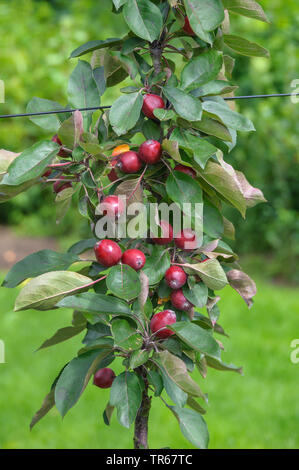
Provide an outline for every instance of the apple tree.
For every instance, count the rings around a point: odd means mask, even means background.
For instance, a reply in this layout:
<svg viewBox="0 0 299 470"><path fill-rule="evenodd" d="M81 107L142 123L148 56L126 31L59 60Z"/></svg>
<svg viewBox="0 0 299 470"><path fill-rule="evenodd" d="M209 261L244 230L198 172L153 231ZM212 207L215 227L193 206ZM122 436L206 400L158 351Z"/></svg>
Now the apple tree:
<svg viewBox="0 0 299 470"><path fill-rule="evenodd" d="M129 28L125 37L94 40L82 45L71 53L71 59L80 58L69 80L67 106L45 99L33 98L28 105L27 112L55 111L51 114L32 116L32 121L55 136L50 140L41 140L18 155L1 149L0 202L5 202L36 184L53 185L58 223L62 220L73 199L90 229L90 238L80 240L65 253L43 250L26 257L10 270L2 285L7 288L22 287L15 303L15 311L34 309L40 311L63 308L73 309L72 323L59 330L40 347L49 348L85 331L81 349L58 373L41 407L32 419L31 428L55 406L63 416L75 405L92 377L95 387L111 389L108 404L99 402L105 423L109 425L113 411L122 427L135 426L134 448L148 448L148 422L152 398L160 399L177 420L184 436L197 448L207 448L209 436L204 418L207 396L191 375L196 367L204 380L209 368L242 373L241 368L223 362L221 336L226 334L219 322L219 291L229 285L239 293L250 308L256 291L255 284L242 270L230 245L235 236L234 225L222 215L225 205L231 205L245 217L247 209L265 200L261 191L250 184L243 173L229 165L229 153L237 144L237 133L255 131L249 118L238 113L226 98L232 98L236 87L232 80L235 53L250 56L269 56L266 49L230 32L230 18L237 14L263 21L268 21L259 4L251 0L112 0L115 22L121 14ZM124 82L118 97L111 107L101 107L101 97L107 89ZM137 218L144 230L135 237L125 231ZM176 208L167 220L161 214L160 203ZM174 211L178 220L186 216L189 223L179 230L175 230ZM135 203L145 208L140 217L130 210ZM107 236L103 231L105 224L114 227L114 236ZM112 368L114 359L123 367L117 376ZM199 204L202 213L194 213L190 207ZM91 52L91 62L81 58ZM154 213L148 214L150 205L155 207Z"/></svg>

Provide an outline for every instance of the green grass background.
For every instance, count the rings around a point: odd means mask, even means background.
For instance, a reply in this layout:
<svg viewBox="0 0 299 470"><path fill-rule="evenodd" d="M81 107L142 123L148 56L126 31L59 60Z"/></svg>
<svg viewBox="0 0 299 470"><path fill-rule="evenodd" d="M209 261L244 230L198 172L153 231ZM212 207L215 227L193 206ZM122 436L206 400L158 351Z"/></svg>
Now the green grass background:
<svg viewBox="0 0 299 470"><path fill-rule="evenodd" d="M292 364L290 358L290 342L299 337L298 320L298 303L295 289L275 285L257 280L258 294L253 308L249 311L237 293L228 288L223 291L223 298L219 304L222 312L221 322L231 339L223 338L226 351L222 356L225 361L244 366L244 376L229 372L220 372L210 369L206 380L201 379L195 371L194 376L200 383L203 390L209 394L209 404L206 418L210 432L210 448L299 448L299 416L298 383L299 365ZM49 349L34 353L43 341L59 328L70 323L72 312L63 310L44 312L12 312L16 290L0 289L0 307L1 325L0 338L6 342L6 364L0 364L1 387L0 396L1 419L0 434L0 448L132 448L132 431L121 427L114 416L110 428L103 424L102 414L109 396L109 391L99 390L90 383L78 403L63 420L54 408L30 433L29 424L32 416L39 407L53 380L62 366L75 355L82 337L78 337ZM169 410L156 397L151 411L149 447L193 448L181 434L178 424ZM113 367L117 372L117 364L113 362Z"/></svg>

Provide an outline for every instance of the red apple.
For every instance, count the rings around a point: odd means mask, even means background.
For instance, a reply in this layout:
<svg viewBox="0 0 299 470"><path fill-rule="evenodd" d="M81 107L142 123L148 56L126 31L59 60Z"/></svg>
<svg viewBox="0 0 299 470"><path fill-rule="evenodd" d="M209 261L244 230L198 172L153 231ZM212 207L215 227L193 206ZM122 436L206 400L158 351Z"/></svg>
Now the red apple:
<svg viewBox="0 0 299 470"><path fill-rule="evenodd" d="M176 289L178 290L173 290L171 294L171 302L174 308L184 311L189 311L193 306L193 304L189 302L187 298L184 296L183 291L182 289Z"/></svg>
<svg viewBox="0 0 299 470"><path fill-rule="evenodd" d="M162 237L156 238L152 238L153 242L156 244L161 245L165 245L172 242L173 238L173 229L171 225L167 221L161 220L160 224Z"/></svg>
<svg viewBox="0 0 299 470"><path fill-rule="evenodd" d="M150 139L142 143L139 149L139 156L141 160L148 164L153 164L157 163L160 159L162 155L162 149L161 145L158 141Z"/></svg>
<svg viewBox="0 0 299 470"><path fill-rule="evenodd" d="M113 218L118 217L125 211L125 207L124 203L122 199L116 195L109 195L111 196L106 196L102 201L100 205L100 207L103 211L103 215L107 215L109 218Z"/></svg>
<svg viewBox="0 0 299 470"><path fill-rule="evenodd" d="M182 250L191 251L197 248L197 243L196 236L195 232L191 229L185 229L180 232L180 233L176 234L174 239L175 241L175 245Z"/></svg>
<svg viewBox="0 0 299 470"><path fill-rule="evenodd" d="M64 190L64 189L72 187L72 183L70 182L64 182L65 176L61 176L59 180L54 182L53 185L53 189L56 194L57 194Z"/></svg>
<svg viewBox="0 0 299 470"><path fill-rule="evenodd" d="M51 140L61 146L62 146L62 143L60 139L57 134L53 136ZM60 151L59 149L58 156L63 157L69 157L70 155L70 154L62 149Z"/></svg>
<svg viewBox="0 0 299 470"><path fill-rule="evenodd" d="M109 180L112 182L116 181L118 178L118 176L114 168L113 168L108 175ZM113 167L117 164L119 159L118 157L114 157L110 162L110 166Z"/></svg>
<svg viewBox="0 0 299 470"><path fill-rule="evenodd" d="M110 388L116 376L113 370L109 368L103 368L99 370L94 374L94 378L93 383L100 388Z"/></svg>
<svg viewBox="0 0 299 470"><path fill-rule="evenodd" d="M174 311L170 310L165 310L155 314L152 318L150 324L150 326L152 333L156 333L156 337L161 339L165 339L174 334L174 332L166 327L167 325L171 325L175 323L176 321L176 315Z"/></svg>
<svg viewBox="0 0 299 470"><path fill-rule="evenodd" d="M187 280L187 276L185 272L181 267L177 266L172 266L166 271L165 276L165 278L167 285L173 289L178 289L182 287L186 282Z"/></svg>
<svg viewBox="0 0 299 470"><path fill-rule="evenodd" d="M139 157L138 153L133 151L127 151L129 152L122 153L119 157L117 165L121 171L128 174L132 173L136 173L140 170L142 166L142 162Z"/></svg>
<svg viewBox="0 0 299 470"><path fill-rule="evenodd" d="M183 30L186 34L191 36L195 36L195 33L191 27L188 17L186 15L185 19L183 28L182 28Z"/></svg>
<svg viewBox="0 0 299 470"><path fill-rule="evenodd" d="M106 267L110 267L118 264L121 259L122 255L121 249L117 243L112 240L107 239L103 239L96 243L94 250L97 261L102 265Z"/></svg>
<svg viewBox="0 0 299 470"><path fill-rule="evenodd" d="M137 249L128 249L123 253L122 258L122 263L128 265L137 271L138 270L142 269L146 261L146 258L143 252Z"/></svg>
<svg viewBox="0 0 299 470"><path fill-rule="evenodd" d="M190 167L180 164L179 164L174 167L175 172L176 171L179 171L192 177L192 178L196 177L196 172Z"/></svg>
<svg viewBox="0 0 299 470"><path fill-rule="evenodd" d="M145 116L149 118L150 119L157 119L153 113L154 110L158 108L163 109L165 108L165 104L164 100L158 95L149 93L144 95L143 99L143 103L142 110Z"/></svg>

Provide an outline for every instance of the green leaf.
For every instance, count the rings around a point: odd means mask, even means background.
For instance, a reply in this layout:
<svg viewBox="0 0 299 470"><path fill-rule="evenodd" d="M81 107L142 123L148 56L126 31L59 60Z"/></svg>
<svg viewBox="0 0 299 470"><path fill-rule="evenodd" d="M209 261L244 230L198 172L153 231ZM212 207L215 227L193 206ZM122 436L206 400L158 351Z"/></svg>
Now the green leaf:
<svg viewBox="0 0 299 470"><path fill-rule="evenodd" d="M163 93L167 99L171 102L176 112L183 118L189 121L197 121L201 119L202 111L202 106L200 101L194 97L179 89L174 87L168 86L163 87Z"/></svg>
<svg viewBox="0 0 299 470"><path fill-rule="evenodd" d="M130 359L129 365L131 369L134 369L146 363L150 355L150 351L144 350L136 350L131 354Z"/></svg>
<svg viewBox="0 0 299 470"><path fill-rule="evenodd" d="M140 38L136 37L130 37L124 41L122 47L121 51L123 55L127 55L131 53L138 47L142 47L146 45L146 41Z"/></svg>
<svg viewBox="0 0 299 470"><path fill-rule="evenodd" d="M238 36L232 35L224 35L223 38L226 45L236 52L242 55L248 56L259 57L265 57L269 58L270 56L269 51L258 44L249 41L244 38Z"/></svg>
<svg viewBox="0 0 299 470"><path fill-rule="evenodd" d="M203 211L203 229L206 234L213 238L219 238L223 235L224 227L223 218L221 214L218 209L207 201L205 201Z"/></svg>
<svg viewBox="0 0 299 470"><path fill-rule="evenodd" d="M176 407L171 406L170 408L173 413L177 419L179 423L182 434L189 440L192 444L201 449L205 449L208 447L209 439L209 435L207 426L205 421L201 415L195 411L191 409Z"/></svg>
<svg viewBox="0 0 299 470"><path fill-rule="evenodd" d="M136 327L134 326L125 319L117 318L112 321L111 326L112 333L114 340L115 345L129 351L139 349L141 346L143 341L142 336L138 333L136 333Z"/></svg>
<svg viewBox="0 0 299 470"><path fill-rule="evenodd" d="M171 379L162 366L160 367L162 376L163 382L164 387L167 394L175 404L181 407L182 407L186 404L188 396L188 394L186 393Z"/></svg>
<svg viewBox="0 0 299 470"><path fill-rule="evenodd" d="M113 104L110 110L109 117L110 122L113 128L117 135L121 135L126 133L129 130L133 128L139 119L143 101L140 93L133 93L129 94L126 94L118 98Z"/></svg>
<svg viewBox="0 0 299 470"><path fill-rule="evenodd" d="M159 352L159 360L170 379L186 393L191 395L201 397L202 393L198 385L192 380L187 371L186 365L181 359L167 351Z"/></svg>
<svg viewBox="0 0 299 470"><path fill-rule="evenodd" d="M181 76L181 85L184 90L193 90L216 78L221 70L222 64L222 53L219 52L213 49L207 51L195 58L188 62L186 66L183 68Z"/></svg>
<svg viewBox="0 0 299 470"><path fill-rule="evenodd" d="M19 284L26 279L35 277L50 271L55 271L66 270L72 264L80 259L75 255L57 253L51 250L42 250L24 258L24 259L15 264L5 277L2 286L10 288L14 288Z"/></svg>
<svg viewBox="0 0 299 470"><path fill-rule="evenodd" d="M2 149L0 149L0 182L2 177L5 174L8 168L15 158L21 154L12 152Z"/></svg>
<svg viewBox="0 0 299 470"><path fill-rule="evenodd" d="M28 117L32 122L44 129L50 132L56 133L60 126L63 121L68 117L69 113L60 113L58 114L52 114L46 115L34 116ZM58 103L50 100L34 97L29 102L26 109L26 113L34 113L52 111L61 111L65 109Z"/></svg>
<svg viewBox="0 0 299 470"><path fill-rule="evenodd" d="M154 245L152 248L151 255L147 257L145 265L143 269L144 274L146 274L149 280L149 285L154 285L160 282L163 278L167 269L170 267L170 257L169 252L161 247Z"/></svg>
<svg viewBox="0 0 299 470"><path fill-rule="evenodd" d="M103 417L104 423L108 426L110 425L112 416L114 410L114 406L111 406L110 403L108 403L103 413Z"/></svg>
<svg viewBox="0 0 299 470"><path fill-rule="evenodd" d="M198 182L189 175L183 173L178 171L173 171L168 177L166 183L166 187L167 193L171 200L175 202L184 212L184 214L190 216L192 220L198 219L198 221L202 220L202 215L201 211L194 210L196 208L195 204L202 204L202 191L201 187ZM190 207L188 208L187 204L190 204Z"/></svg>
<svg viewBox="0 0 299 470"><path fill-rule="evenodd" d="M139 276L137 272L134 269L127 265L118 265L112 267L108 275L106 280L107 288L116 296L126 300L131 300L137 297L141 290L141 286Z"/></svg>
<svg viewBox="0 0 299 470"><path fill-rule="evenodd" d="M194 129L198 130L206 134L214 136L222 140L232 142L232 137L228 129L221 123L216 120L207 117L204 112L201 121L193 122L189 125ZM186 125L186 121L183 121L183 124L181 121L177 123Z"/></svg>
<svg viewBox="0 0 299 470"><path fill-rule="evenodd" d="M206 285L213 290L219 290L225 287L228 283L226 275L224 271L219 262L215 259L210 259L204 262L193 264L188 264L183 265L189 270L189 269L194 273L198 274Z"/></svg>
<svg viewBox="0 0 299 470"><path fill-rule="evenodd" d="M103 66L101 66L93 69L93 76L97 86L99 94L101 97L103 95L106 89L106 82L105 75L105 71Z"/></svg>
<svg viewBox="0 0 299 470"><path fill-rule="evenodd" d="M224 11L223 6L220 0L184 0L187 15L189 19L190 24L193 30L200 39L211 44L213 43L213 36L207 32L212 31L220 25L224 19Z"/></svg>
<svg viewBox="0 0 299 470"><path fill-rule="evenodd" d="M148 379L150 384L154 386L155 392L154 396L160 396L163 390L163 381L161 375L157 371L149 369L147 375Z"/></svg>
<svg viewBox="0 0 299 470"><path fill-rule="evenodd" d="M45 310L51 310L59 300L68 295L84 288L91 283L91 279L78 273L66 271L58 271L56 272L49 272L41 275L29 281L21 291L18 296L15 303L15 311L30 309Z"/></svg>
<svg viewBox="0 0 299 470"><path fill-rule="evenodd" d="M111 332L109 326L103 323L99 322L98 322L94 324L87 323L87 332L82 342L84 344L87 346L99 339L107 336L111 336Z"/></svg>
<svg viewBox="0 0 299 470"><path fill-rule="evenodd" d="M70 253L74 255L78 255L89 249L95 248L94 247L98 240L99 239L94 238L89 238L91 239L87 239L81 240L78 242L74 244L68 249L68 253Z"/></svg>
<svg viewBox="0 0 299 470"><path fill-rule="evenodd" d="M223 0L223 4L225 8L229 10L230 12L234 13L255 19L270 23L265 13L262 8L258 3L253 0Z"/></svg>
<svg viewBox="0 0 299 470"><path fill-rule="evenodd" d="M246 211L246 201L242 193L240 186L236 180L233 175L220 165L214 162L209 161L206 166L204 171L201 174L202 178L218 192L228 200L232 205L238 209L243 216L245 215Z"/></svg>
<svg viewBox="0 0 299 470"><path fill-rule="evenodd" d="M76 108L80 108L95 107L100 106L100 98L98 88L93 75L93 71L90 64L85 61L79 60L77 66L73 71L70 77L68 85L68 93L69 103ZM91 120L91 116L92 112L84 112L84 117L85 129L87 132Z"/></svg>
<svg viewBox="0 0 299 470"><path fill-rule="evenodd" d="M34 180L41 176L45 171L46 167L50 164L58 152L60 147L55 143L51 141L39 141L31 147L23 151L20 155L15 158L9 166L1 182L0 189L0 195L1 193L1 186L8 185L17 186Z"/></svg>
<svg viewBox="0 0 299 470"><path fill-rule="evenodd" d="M54 407L55 403L55 392L54 387L45 397L41 407L35 414L32 419L30 425L30 429L31 431L33 427Z"/></svg>
<svg viewBox="0 0 299 470"><path fill-rule="evenodd" d="M232 371L240 374L243 375L243 371L242 367L238 367L232 364L227 364L223 362L219 359L206 356L205 359L208 366L217 370L222 371Z"/></svg>
<svg viewBox="0 0 299 470"><path fill-rule="evenodd" d="M77 327L71 326L59 329L52 337L42 343L42 344L37 350L37 351L63 342L77 335L82 331L85 329L85 325L82 325Z"/></svg>
<svg viewBox="0 0 299 470"><path fill-rule="evenodd" d="M198 136L195 136L188 132L180 129L175 129L170 138L172 140L176 140L178 143L180 148L187 150L191 150L193 154L194 159L199 166L204 169L207 161L211 156L215 155L217 151L216 147L206 140Z"/></svg>
<svg viewBox="0 0 299 470"><path fill-rule="evenodd" d="M212 31L220 25L224 19L224 9L221 0L185 0L186 11L191 25L193 28L193 22L199 22L204 31Z"/></svg>
<svg viewBox="0 0 299 470"><path fill-rule="evenodd" d="M139 380L136 374L132 372L125 371L114 379L111 389L110 398L110 405L117 408L117 417L120 424L128 429L133 422L134 422L141 403L142 394Z"/></svg>
<svg viewBox="0 0 299 470"><path fill-rule="evenodd" d="M214 99L204 101L202 104L203 109L208 113L219 118L222 123L228 127L234 129L242 131L254 131L255 129L251 121L246 117L234 111L220 98Z"/></svg>
<svg viewBox="0 0 299 470"><path fill-rule="evenodd" d="M208 331L202 328L194 323L190 322L180 321L182 322L177 322L169 327L178 337L190 347L195 350L206 354L213 357L220 358L220 348L217 342Z"/></svg>
<svg viewBox="0 0 299 470"><path fill-rule="evenodd" d="M107 51L104 56L103 67L104 65L104 72L107 88L111 87L121 82L127 77L127 73L125 69L124 69L122 65L115 57L111 56L110 51Z"/></svg>
<svg viewBox="0 0 299 470"><path fill-rule="evenodd" d="M159 38L162 28L163 22L163 18L160 9L150 1L146 0L127 0L127 1L123 9L124 18L128 25L131 30L139 37L151 42Z"/></svg>
<svg viewBox="0 0 299 470"><path fill-rule="evenodd" d="M142 132L147 140L153 139L154 140L159 140L161 132L160 131L160 125L154 121L152 120L144 120L143 124L142 125Z"/></svg>
<svg viewBox="0 0 299 470"><path fill-rule="evenodd" d="M56 223L59 224L64 217L68 211L70 207L72 198L74 192L73 188L66 188L64 189L58 193L55 199L56 211Z"/></svg>
<svg viewBox="0 0 299 470"><path fill-rule="evenodd" d="M253 303L252 298L256 295L257 291L255 283L247 274L239 270L235 269L232 269L227 272L227 278L230 286L234 288L244 300L250 309Z"/></svg>
<svg viewBox="0 0 299 470"><path fill-rule="evenodd" d="M52 384L51 387L50 391L45 398L40 409L36 412L31 421L30 426L31 431L33 427L54 407L55 403L55 387L61 374L66 366L64 366Z"/></svg>
<svg viewBox="0 0 299 470"><path fill-rule="evenodd" d="M98 40L90 41L84 44L77 48L71 53L70 58L75 58L96 50L108 47L113 47L118 45L122 43L122 39L118 38L109 38L105 40Z"/></svg>
<svg viewBox="0 0 299 470"><path fill-rule="evenodd" d="M215 95L226 94L234 92L234 91L239 87L230 85L226 80L213 80L209 82L200 87L193 90L192 90L191 94L196 97L211 96Z"/></svg>
<svg viewBox="0 0 299 470"><path fill-rule="evenodd" d="M138 68L137 63L132 57L124 55L121 52L117 51L113 51L109 53L121 63L122 67L126 70L129 75L131 79L134 79L138 73Z"/></svg>
<svg viewBox="0 0 299 470"><path fill-rule="evenodd" d="M173 119L176 117L176 113L172 110L170 110L157 108L155 109L154 110L154 114L159 120L160 121L166 121L172 119Z"/></svg>
<svg viewBox="0 0 299 470"><path fill-rule="evenodd" d="M129 307L125 302L119 299L112 296L90 292L86 292L84 293L75 295L67 297L57 303L57 307L70 308L84 312L93 314L98 315L96 314L106 313L118 315L132 315L131 309Z"/></svg>
<svg viewBox="0 0 299 470"><path fill-rule="evenodd" d="M198 282L198 283L194 285L191 290L186 284L183 288L183 292L185 296L194 306L198 308L202 308L205 307L208 299L208 288L204 283L200 282Z"/></svg>
<svg viewBox="0 0 299 470"><path fill-rule="evenodd" d="M187 405L194 410L201 414L206 414L206 410L202 407L199 404L195 399L190 396L188 396Z"/></svg>
<svg viewBox="0 0 299 470"><path fill-rule="evenodd" d="M96 350L88 351L73 359L65 368L59 378L55 388L55 400L56 406L62 417L64 417L68 410L74 406L87 386L91 376L100 366L101 361L109 354L111 350L107 348L102 351Z"/></svg>

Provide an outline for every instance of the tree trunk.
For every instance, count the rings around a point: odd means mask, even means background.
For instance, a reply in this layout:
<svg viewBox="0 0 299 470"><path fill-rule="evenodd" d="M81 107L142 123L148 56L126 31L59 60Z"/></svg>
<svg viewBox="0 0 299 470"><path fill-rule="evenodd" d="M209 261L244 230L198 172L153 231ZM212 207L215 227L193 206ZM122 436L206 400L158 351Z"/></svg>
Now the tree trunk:
<svg viewBox="0 0 299 470"><path fill-rule="evenodd" d="M146 377L142 373L141 375L144 381L145 386L142 395L142 399L140 407L137 414L135 422L134 437L134 449L148 449L148 425L149 415L151 404L151 398L148 394L148 385Z"/></svg>

